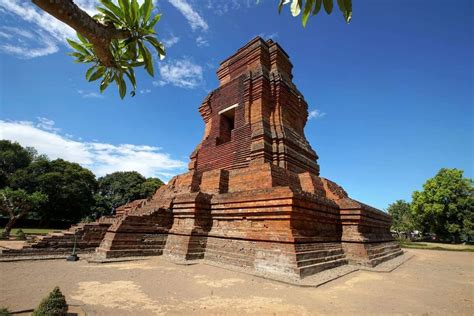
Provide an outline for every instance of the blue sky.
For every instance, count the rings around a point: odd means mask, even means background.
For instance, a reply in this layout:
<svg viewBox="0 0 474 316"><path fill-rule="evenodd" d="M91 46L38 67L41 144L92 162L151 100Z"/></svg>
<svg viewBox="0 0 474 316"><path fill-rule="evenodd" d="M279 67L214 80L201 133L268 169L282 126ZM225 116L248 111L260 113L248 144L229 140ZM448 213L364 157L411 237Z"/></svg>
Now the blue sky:
<svg viewBox="0 0 474 316"><path fill-rule="evenodd" d="M73 34L70 29L36 9L29 1L0 0L0 137L19 141L22 145L36 146L41 153L78 162L100 175L119 170L137 170L148 176L157 176L165 180L186 170L189 155L202 138L204 126L197 109L204 97L218 85L215 72L220 62L256 35L274 39L287 51L294 66L294 81L307 100L312 116L305 129L306 136L320 157L321 175L342 185L352 197L379 208L385 208L397 199L410 200L412 191L418 189L442 167L461 168L469 178L473 176L473 1L413 0L353 0L353 21L347 26L337 8L330 17L323 13L310 20L304 30L299 18L292 18L287 7L281 15L276 13L277 1L263 0L257 5L255 0L230 1L220 0L159 0L157 6L163 16L157 27L158 37L167 44L167 59L158 63L155 79L139 71L139 91L135 97L121 101L114 86L100 96L97 84L85 82L84 75L87 66L72 63L64 38ZM95 0L75 0L82 7L92 11Z"/></svg>

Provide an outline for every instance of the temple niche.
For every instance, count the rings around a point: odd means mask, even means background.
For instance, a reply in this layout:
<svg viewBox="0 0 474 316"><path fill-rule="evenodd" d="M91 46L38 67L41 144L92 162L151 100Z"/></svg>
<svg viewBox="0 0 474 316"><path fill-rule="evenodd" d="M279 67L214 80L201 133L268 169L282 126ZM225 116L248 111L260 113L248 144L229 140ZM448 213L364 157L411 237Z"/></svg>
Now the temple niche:
<svg viewBox="0 0 474 316"><path fill-rule="evenodd" d="M174 177L167 185L160 187L151 199L135 201L118 209L114 219L101 218L93 227L96 233L89 240L87 251L95 249L97 256L104 259L129 256L164 255L180 261L202 260L216 264L247 270L270 277L300 279L327 269L351 263L373 266L402 254L398 244L394 242L390 233L391 217L385 213L350 198L343 188L331 181L319 176L318 156L306 139L304 131L308 116L308 105L292 81L292 66L288 54L275 42L256 37L221 63L217 71L220 85L205 98L199 108L205 127L203 138L191 155L188 172ZM85 237L89 228L80 228Z"/></svg>

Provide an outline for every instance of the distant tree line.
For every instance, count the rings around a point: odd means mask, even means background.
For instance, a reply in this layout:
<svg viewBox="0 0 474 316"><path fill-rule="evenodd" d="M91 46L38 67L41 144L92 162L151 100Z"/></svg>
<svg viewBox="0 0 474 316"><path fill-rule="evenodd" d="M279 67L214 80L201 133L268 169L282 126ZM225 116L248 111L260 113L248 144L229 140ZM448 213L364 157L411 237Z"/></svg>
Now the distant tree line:
<svg viewBox="0 0 474 316"><path fill-rule="evenodd" d="M423 190L413 192L411 203L399 199L388 207L388 213L393 217L392 230L399 232L412 232L417 230L424 234L435 234L438 240L455 242L466 241L470 242L474 241L474 193L473 180L469 178L464 178L462 170L443 168L432 178L427 180L423 186Z"/></svg>
<svg viewBox="0 0 474 316"><path fill-rule="evenodd" d="M17 220L23 217L38 219L45 227L51 220L62 220L72 222L83 220L92 220L101 216L112 214L115 208L133 200L150 197L163 182L157 178L146 178L137 172L116 172L97 179L92 172L76 163L69 162L62 159L49 160L45 155L39 155L33 147L23 147L18 143L0 139L0 213L10 219L3 232L7 235Z"/></svg>

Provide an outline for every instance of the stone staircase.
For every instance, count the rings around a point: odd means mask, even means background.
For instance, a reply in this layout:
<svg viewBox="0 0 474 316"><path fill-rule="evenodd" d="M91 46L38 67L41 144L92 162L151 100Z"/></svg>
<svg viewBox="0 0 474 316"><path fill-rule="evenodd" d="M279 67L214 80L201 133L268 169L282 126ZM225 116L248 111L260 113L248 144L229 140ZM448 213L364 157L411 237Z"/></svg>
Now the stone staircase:
<svg viewBox="0 0 474 316"><path fill-rule="evenodd" d="M28 242L22 249L3 249L0 254L0 258L19 257L53 256L65 256L71 254L76 240L76 253L89 253L94 251L100 244L110 224L111 223L104 223L94 222L92 223L81 223L73 226L67 230L60 232L49 233L46 235L37 237L33 240Z"/></svg>
<svg viewBox="0 0 474 316"><path fill-rule="evenodd" d="M341 245L340 243L314 243L310 244L296 244L296 260L298 272L301 278L315 274L324 270L337 267L348 263Z"/></svg>
<svg viewBox="0 0 474 316"><path fill-rule="evenodd" d="M397 242L394 241L390 242L385 242L381 243L369 244L366 246L368 257L367 265L374 267L375 266L383 262L394 258L398 256L403 254L403 250L402 250Z"/></svg>
<svg viewBox="0 0 474 316"><path fill-rule="evenodd" d="M105 259L123 257L161 255L167 239L167 231L171 224L171 217L168 211L160 209L158 210L152 208L148 205L150 208L146 209L146 206L140 207L140 215L131 214L115 220L108 230L96 251L97 257Z"/></svg>

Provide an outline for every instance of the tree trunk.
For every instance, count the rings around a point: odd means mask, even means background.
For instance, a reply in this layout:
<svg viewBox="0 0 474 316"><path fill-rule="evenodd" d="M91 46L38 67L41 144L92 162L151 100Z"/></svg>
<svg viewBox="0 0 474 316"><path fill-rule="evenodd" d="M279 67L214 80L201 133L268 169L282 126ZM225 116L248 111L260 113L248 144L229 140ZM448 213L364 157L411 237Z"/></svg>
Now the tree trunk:
<svg viewBox="0 0 474 316"><path fill-rule="evenodd" d="M5 227L3 234L5 237L9 237L10 235L11 230L14 224L15 224L19 217L15 216L11 217Z"/></svg>
<svg viewBox="0 0 474 316"><path fill-rule="evenodd" d="M130 32L126 30L121 30L109 25L103 25L91 17L84 11L77 6L72 0L62 0L58 1L44 0L32 0L32 2L43 10L71 27L91 42L97 55L104 66L109 67L114 67L115 63L114 58L109 48L110 43L112 39L123 39L130 36Z"/></svg>

